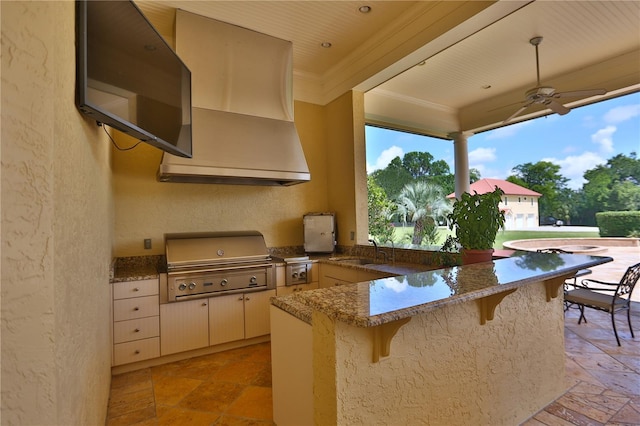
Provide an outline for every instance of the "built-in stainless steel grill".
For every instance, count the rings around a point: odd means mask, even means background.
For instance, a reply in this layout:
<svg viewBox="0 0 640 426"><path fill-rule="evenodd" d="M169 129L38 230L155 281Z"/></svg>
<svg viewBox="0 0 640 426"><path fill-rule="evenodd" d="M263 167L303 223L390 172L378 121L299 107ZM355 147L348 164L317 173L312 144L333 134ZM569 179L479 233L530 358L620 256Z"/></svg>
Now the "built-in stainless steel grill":
<svg viewBox="0 0 640 426"><path fill-rule="evenodd" d="M262 234L256 231L238 232L165 234L167 269L167 302L181 301L232 293L242 293L250 291L258 291L275 288L275 270Z"/></svg>

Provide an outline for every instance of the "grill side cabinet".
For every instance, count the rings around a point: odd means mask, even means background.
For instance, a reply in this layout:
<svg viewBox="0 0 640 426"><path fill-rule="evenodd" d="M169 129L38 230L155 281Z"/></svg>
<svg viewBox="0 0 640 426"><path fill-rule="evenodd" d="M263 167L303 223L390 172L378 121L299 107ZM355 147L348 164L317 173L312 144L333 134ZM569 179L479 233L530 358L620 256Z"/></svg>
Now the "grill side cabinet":
<svg viewBox="0 0 640 426"><path fill-rule="evenodd" d="M208 299L197 299L197 300L169 303L160 305L161 339L161 347L160 351L162 356L209 346L208 325Z"/></svg>
<svg viewBox="0 0 640 426"><path fill-rule="evenodd" d="M112 284L113 296L113 321L112 334L113 348L112 365L116 366L159 357L160 353L159 322L159 283L157 279L117 282Z"/></svg>

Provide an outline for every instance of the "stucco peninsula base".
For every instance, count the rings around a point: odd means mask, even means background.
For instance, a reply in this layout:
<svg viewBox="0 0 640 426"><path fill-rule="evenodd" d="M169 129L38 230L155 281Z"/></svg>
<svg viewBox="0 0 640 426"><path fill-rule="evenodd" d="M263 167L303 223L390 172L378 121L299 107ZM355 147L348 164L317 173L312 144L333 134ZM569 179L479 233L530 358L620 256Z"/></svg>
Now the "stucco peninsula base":
<svg viewBox="0 0 640 426"><path fill-rule="evenodd" d="M516 252L512 257L491 262L444 269L305 292L272 299L271 313L274 420L278 425L415 425L516 425L527 419L564 392L564 323L561 287L565 279L581 269L612 261L610 257Z"/></svg>

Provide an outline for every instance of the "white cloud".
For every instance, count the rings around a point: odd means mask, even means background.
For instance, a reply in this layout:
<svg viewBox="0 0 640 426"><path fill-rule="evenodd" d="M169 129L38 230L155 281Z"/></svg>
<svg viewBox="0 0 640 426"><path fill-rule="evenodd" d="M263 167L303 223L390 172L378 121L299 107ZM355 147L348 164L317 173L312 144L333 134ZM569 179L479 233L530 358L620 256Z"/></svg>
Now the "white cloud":
<svg viewBox="0 0 640 426"><path fill-rule="evenodd" d="M486 140L499 139L503 139L512 137L523 127L531 125L534 122L531 120L529 120L502 127L491 131L491 133L487 135Z"/></svg>
<svg viewBox="0 0 640 426"><path fill-rule="evenodd" d="M620 123L640 115L640 104L631 105L621 106L613 108L607 112L604 116L605 122L615 124Z"/></svg>
<svg viewBox="0 0 640 426"><path fill-rule="evenodd" d="M375 164L371 165L372 164L367 163L367 174L377 170L386 168L389 163L396 157L400 157L402 159L404 155L403 149L395 145L381 152L380 156L376 160Z"/></svg>
<svg viewBox="0 0 640 426"><path fill-rule="evenodd" d="M478 148L469 152L468 155L470 165L482 162L491 162L496 160L496 148Z"/></svg>
<svg viewBox="0 0 640 426"><path fill-rule="evenodd" d="M547 161L560 166L561 167L560 174L568 179L569 179L568 185L572 190L580 189L585 182L583 176L586 171L594 168L598 165L606 163L606 159L593 152L586 152L578 156L568 156L563 159L549 158L542 159L541 161Z"/></svg>
<svg viewBox="0 0 640 426"><path fill-rule="evenodd" d="M617 129L616 126L611 125L599 130L591 135L592 142L596 143L600 148L601 152L609 153L613 152L613 135Z"/></svg>

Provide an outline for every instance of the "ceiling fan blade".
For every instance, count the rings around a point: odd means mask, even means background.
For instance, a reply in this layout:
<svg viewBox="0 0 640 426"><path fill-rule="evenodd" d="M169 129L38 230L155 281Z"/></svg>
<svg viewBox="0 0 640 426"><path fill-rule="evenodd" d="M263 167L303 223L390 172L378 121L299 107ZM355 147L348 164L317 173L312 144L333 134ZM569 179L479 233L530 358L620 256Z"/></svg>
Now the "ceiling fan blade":
<svg viewBox="0 0 640 426"><path fill-rule="evenodd" d="M556 113L560 115L564 115L570 112L570 109L559 103L549 99L548 104L546 101L545 103L548 107Z"/></svg>
<svg viewBox="0 0 640 426"><path fill-rule="evenodd" d="M604 89L591 89L589 90L583 90L557 93L553 95L554 98L571 97L587 97L599 95L603 95L608 92Z"/></svg>
<svg viewBox="0 0 640 426"><path fill-rule="evenodd" d="M514 118L522 113L527 107L531 105L531 102L529 102L523 106L515 112L509 117L503 121L503 124L505 124L509 122Z"/></svg>

